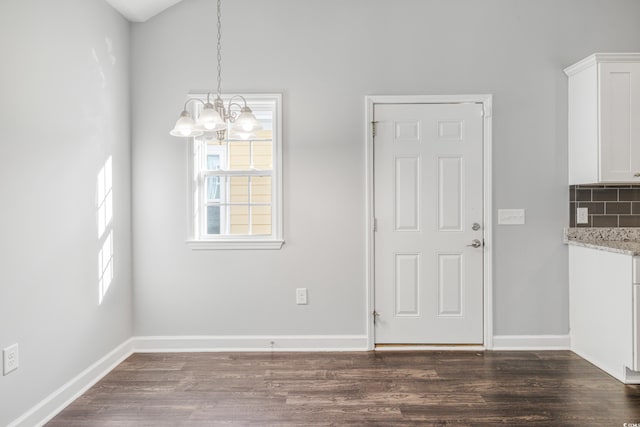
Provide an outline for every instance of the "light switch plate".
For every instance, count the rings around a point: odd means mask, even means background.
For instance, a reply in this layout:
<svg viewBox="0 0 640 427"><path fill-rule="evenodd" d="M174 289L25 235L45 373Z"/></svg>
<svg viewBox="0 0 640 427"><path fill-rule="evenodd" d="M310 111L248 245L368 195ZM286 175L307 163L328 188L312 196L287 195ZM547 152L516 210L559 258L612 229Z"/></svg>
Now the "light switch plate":
<svg viewBox="0 0 640 427"><path fill-rule="evenodd" d="M520 225L525 224L525 209L498 209L498 224L505 225Z"/></svg>

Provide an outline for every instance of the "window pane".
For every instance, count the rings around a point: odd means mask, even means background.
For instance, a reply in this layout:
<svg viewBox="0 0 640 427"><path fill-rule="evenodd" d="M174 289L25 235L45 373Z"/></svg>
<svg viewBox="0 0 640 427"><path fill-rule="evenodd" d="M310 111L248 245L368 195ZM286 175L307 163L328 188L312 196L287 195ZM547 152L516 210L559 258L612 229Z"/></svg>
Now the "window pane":
<svg viewBox="0 0 640 427"><path fill-rule="evenodd" d="M207 234L220 234L220 206L207 206Z"/></svg>
<svg viewBox="0 0 640 427"><path fill-rule="evenodd" d="M250 164L250 142L228 142L229 158L229 166L230 170L249 170L251 165Z"/></svg>
<svg viewBox="0 0 640 427"><path fill-rule="evenodd" d="M218 170L221 168L220 155L218 154L212 154L214 155L209 154L208 156L207 154L207 169L210 170Z"/></svg>
<svg viewBox="0 0 640 427"><path fill-rule="evenodd" d="M253 168L260 170L270 170L273 168L272 163L272 141L253 141ZM268 138L271 138L270 134Z"/></svg>
<svg viewBox="0 0 640 427"><path fill-rule="evenodd" d="M229 178L230 182L230 193L229 202L232 204L241 203L245 203L245 204L249 202L249 177L245 176L235 176Z"/></svg>
<svg viewBox="0 0 640 427"><path fill-rule="evenodd" d="M230 234L241 234L245 235L249 234L249 206L245 205L243 206L231 206L230 209Z"/></svg>
<svg viewBox="0 0 640 427"><path fill-rule="evenodd" d="M221 201L221 186L223 178L216 176L207 176L206 179L206 186L207 202L216 202Z"/></svg>
<svg viewBox="0 0 640 427"><path fill-rule="evenodd" d="M255 235L270 235L272 231L271 230L271 206L254 206L251 208L252 234Z"/></svg>
<svg viewBox="0 0 640 427"><path fill-rule="evenodd" d="M251 178L251 203L271 203L271 191L272 193L271 184L271 176L262 177L256 176Z"/></svg>

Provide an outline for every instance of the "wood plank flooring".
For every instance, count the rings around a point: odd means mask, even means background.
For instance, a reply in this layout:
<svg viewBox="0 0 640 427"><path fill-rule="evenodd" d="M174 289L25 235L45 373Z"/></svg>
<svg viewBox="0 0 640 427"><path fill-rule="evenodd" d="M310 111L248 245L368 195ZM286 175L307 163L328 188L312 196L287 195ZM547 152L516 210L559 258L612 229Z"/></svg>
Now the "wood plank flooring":
<svg viewBox="0 0 640 427"><path fill-rule="evenodd" d="M48 423L48 427L99 426L197 426L242 425L307 426L352 425L362 426L525 425L574 426L621 426L625 423L640 423L640 386L625 386L571 352L363 352L359 353L202 353L134 354Z"/></svg>

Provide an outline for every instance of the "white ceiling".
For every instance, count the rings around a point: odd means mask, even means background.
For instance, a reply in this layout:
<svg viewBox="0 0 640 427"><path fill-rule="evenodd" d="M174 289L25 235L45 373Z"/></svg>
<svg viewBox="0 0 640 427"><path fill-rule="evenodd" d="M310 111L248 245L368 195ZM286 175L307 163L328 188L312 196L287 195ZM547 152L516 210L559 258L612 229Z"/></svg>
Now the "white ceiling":
<svg viewBox="0 0 640 427"><path fill-rule="evenodd" d="M109 4L121 13L124 17L133 22L143 22L170 7L178 3L183 0L106 0Z"/></svg>

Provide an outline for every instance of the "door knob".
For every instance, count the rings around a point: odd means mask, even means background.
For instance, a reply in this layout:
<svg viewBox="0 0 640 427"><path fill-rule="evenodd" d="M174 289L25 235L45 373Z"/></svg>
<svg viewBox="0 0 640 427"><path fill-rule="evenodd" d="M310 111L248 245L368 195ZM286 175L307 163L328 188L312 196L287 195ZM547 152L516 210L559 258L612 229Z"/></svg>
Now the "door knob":
<svg viewBox="0 0 640 427"><path fill-rule="evenodd" d="M478 248L482 246L482 242L480 240L476 239L473 239L470 245L466 245L469 247Z"/></svg>

